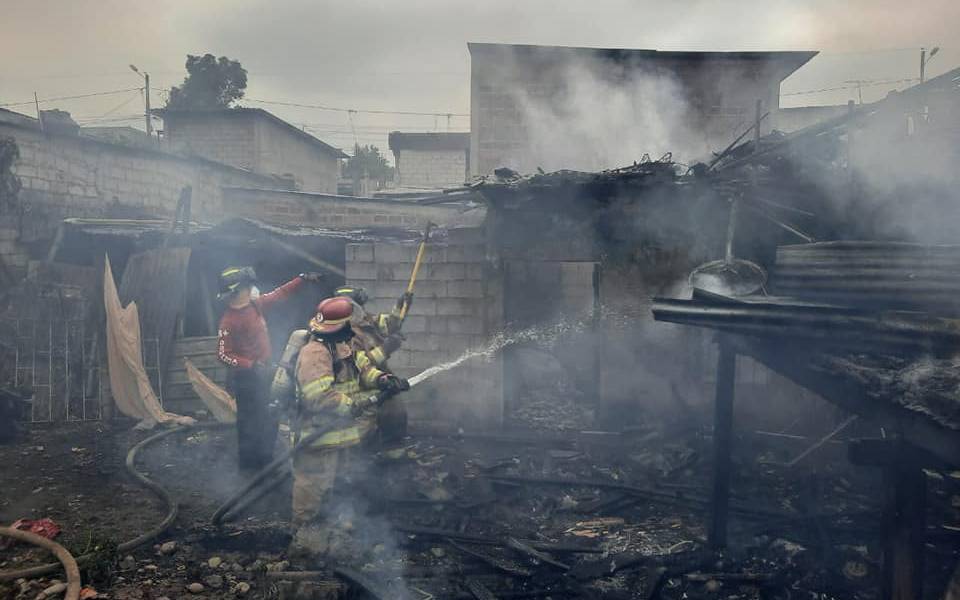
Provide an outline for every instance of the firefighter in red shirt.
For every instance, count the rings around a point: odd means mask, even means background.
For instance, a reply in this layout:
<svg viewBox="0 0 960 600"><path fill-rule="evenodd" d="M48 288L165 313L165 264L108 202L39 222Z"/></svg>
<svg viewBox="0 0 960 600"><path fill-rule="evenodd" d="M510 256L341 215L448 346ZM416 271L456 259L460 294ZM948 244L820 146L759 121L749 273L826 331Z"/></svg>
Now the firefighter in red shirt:
<svg viewBox="0 0 960 600"><path fill-rule="evenodd" d="M255 469L263 467L271 460L277 434L278 422L268 409L268 388L273 371L270 367L272 352L264 314L291 295L306 281L319 282L321 275L314 273L302 274L267 294L257 295L255 285L257 278L252 267L229 267L220 274L219 298L225 300L227 306L220 321L218 336L218 358L229 366L227 384L237 403L238 458L240 469Z"/></svg>

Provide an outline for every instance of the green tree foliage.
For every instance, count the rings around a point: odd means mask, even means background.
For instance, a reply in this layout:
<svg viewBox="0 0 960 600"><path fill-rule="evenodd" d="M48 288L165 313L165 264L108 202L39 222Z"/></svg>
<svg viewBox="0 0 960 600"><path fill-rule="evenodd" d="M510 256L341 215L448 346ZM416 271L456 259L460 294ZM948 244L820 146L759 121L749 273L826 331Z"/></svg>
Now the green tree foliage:
<svg viewBox="0 0 960 600"><path fill-rule="evenodd" d="M21 185L19 178L13 173L13 166L20 156L19 149L14 139L3 137L0 141L0 213L5 213L13 211L19 208L18 198Z"/></svg>
<svg viewBox="0 0 960 600"><path fill-rule="evenodd" d="M247 72L238 61L222 56L218 58L209 53L202 56L188 55L185 66L188 74L181 85L172 87L166 108L173 110L197 110L229 108L235 102L243 97L247 83Z"/></svg>
<svg viewBox="0 0 960 600"><path fill-rule="evenodd" d="M383 185L387 181L392 181L394 174L394 169L389 164L377 146L371 145L359 145L355 145L354 154L345 162L342 172L343 177L349 179L360 179L365 176Z"/></svg>

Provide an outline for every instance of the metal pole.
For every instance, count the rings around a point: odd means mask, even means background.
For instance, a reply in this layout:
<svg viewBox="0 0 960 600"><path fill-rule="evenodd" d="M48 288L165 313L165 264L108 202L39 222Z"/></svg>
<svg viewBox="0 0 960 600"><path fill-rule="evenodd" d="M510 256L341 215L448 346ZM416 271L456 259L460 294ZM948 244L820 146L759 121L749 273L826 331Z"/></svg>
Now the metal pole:
<svg viewBox="0 0 960 600"><path fill-rule="evenodd" d="M48 421L53 422L53 366L53 324L52 320L48 320L48 350L47 354L48 372Z"/></svg>
<svg viewBox="0 0 960 600"><path fill-rule="evenodd" d="M920 84L924 83L925 79L926 48L921 48L920 61Z"/></svg>
<svg viewBox="0 0 960 600"><path fill-rule="evenodd" d="M70 394L70 372L69 335L69 330L70 322L65 319L64 322L64 367L65 389L64 393L66 421L70 422L70 405L71 401Z"/></svg>
<svg viewBox="0 0 960 600"><path fill-rule="evenodd" d="M144 96L145 98L145 123L147 136L152 137L151 109L150 102L150 77L148 73L144 72L145 88Z"/></svg>
<svg viewBox="0 0 960 600"><path fill-rule="evenodd" d="M35 104L37 115L37 117L41 133L45 133L45 129L43 120L39 105L38 97L36 92L34 92Z"/></svg>

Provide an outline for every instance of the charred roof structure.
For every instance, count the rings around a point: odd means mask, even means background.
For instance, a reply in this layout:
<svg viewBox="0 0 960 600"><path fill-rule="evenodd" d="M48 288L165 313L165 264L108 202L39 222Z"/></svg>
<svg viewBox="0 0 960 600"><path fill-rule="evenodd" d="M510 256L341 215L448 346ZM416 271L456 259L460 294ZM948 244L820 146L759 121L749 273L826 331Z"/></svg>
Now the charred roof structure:
<svg viewBox="0 0 960 600"><path fill-rule="evenodd" d="M749 356L847 410L879 425L886 436L852 444L849 455L855 463L881 467L886 472L883 598L921 597L926 483L921 469L960 465L960 399L954 354L958 343L958 247L915 242L956 237L956 228L945 229L937 221L956 218L955 196L957 172L944 166L957 159L960 116L960 69L928 82L785 137L759 138L716 159L718 184L740 188L730 196L733 207L744 201L755 211L783 202L809 225L806 234L787 223L776 221L785 230L838 241L782 246L766 259L772 275L763 293L736 296L695 290L691 300L658 299L652 308L656 319L707 328L720 332L716 390L714 502L710 534L717 544L725 539L737 354Z"/></svg>

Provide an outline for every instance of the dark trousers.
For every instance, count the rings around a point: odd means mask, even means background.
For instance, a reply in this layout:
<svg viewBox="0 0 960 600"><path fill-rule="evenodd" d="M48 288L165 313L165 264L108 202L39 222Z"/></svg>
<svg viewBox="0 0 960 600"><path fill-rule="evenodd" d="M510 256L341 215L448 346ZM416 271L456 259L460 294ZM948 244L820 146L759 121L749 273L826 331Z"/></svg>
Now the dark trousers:
<svg viewBox="0 0 960 600"><path fill-rule="evenodd" d="M234 368L230 370L228 382L230 390L236 399L237 410L238 460L240 468L257 468L265 466L271 461L278 431L278 423L277 418L268 407L269 400L268 381L254 370Z"/></svg>

